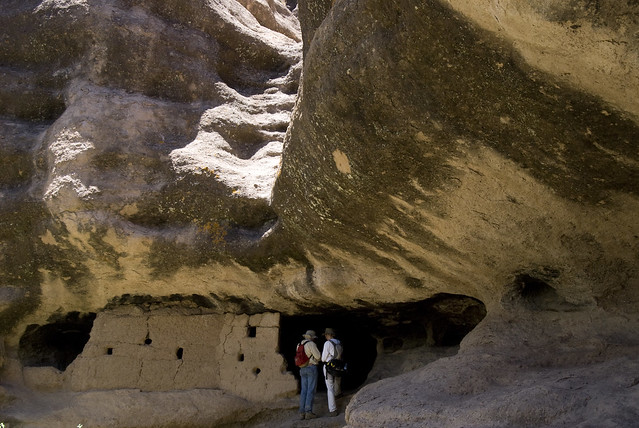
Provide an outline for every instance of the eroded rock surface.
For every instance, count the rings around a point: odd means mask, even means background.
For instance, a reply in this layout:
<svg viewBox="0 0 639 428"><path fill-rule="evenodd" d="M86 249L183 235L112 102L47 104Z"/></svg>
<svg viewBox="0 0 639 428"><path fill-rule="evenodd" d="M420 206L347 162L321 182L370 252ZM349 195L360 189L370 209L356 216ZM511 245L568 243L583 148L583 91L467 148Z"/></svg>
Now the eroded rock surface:
<svg viewBox="0 0 639 428"><path fill-rule="evenodd" d="M362 289L372 300L379 291L406 300L427 290L445 290L475 296L488 303L499 300L516 275L525 273L551 283L560 295L577 304L592 305L597 300L637 301L636 287L624 287L614 299L608 291L619 287L621 275L636 278L636 255L626 250L637 246L637 222L631 218L636 207L637 168L635 143L638 131L632 116L562 82L559 78L525 66L514 48L465 20L453 10L438 3L343 2L335 5L316 33L305 60L301 95L274 195L274 204L283 224L310 248L319 243L321 249L310 251L317 276L340 265L353 265L340 271L352 278L334 282L364 282L370 286ZM598 261L595 275L587 261L593 254ZM329 289L329 274L315 286ZM358 265L369 263L371 269L358 269Z"/></svg>
<svg viewBox="0 0 639 428"><path fill-rule="evenodd" d="M0 201L0 319L5 341L5 372L20 379L19 342L28 325L45 325L60 314L138 307L149 313L174 305L208 313L314 315L362 310L374 317L378 308L444 298L440 313L466 327L489 315L454 349L431 350L434 324L415 322L425 333L416 340L393 342L379 330L371 333L382 354L370 377L376 381L386 365L397 364L411 373L367 385L351 402L345 420L351 426L626 426L638 418L636 364L639 290L639 156L637 39L639 6L632 2L346 0L262 1L11 0L0 10ZM429 355L447 356L434 362L418 354ZM60 373L52 372L48 385L55 385ZM464 318L465 304L474 311Z"/></svg>
<svg viewBox="0 0 639 428"><path fill-rule="evenodd" d="M612 15L611 4L526 4L522 2L337 2L317 29L306 53L301 91L284 154L282 172L276 184L274 203L285 227L307 245L309 259L313 260L315 286L332 297L340 295L341 284L362 282L360 295L375 301L382 292L401 300L434 289L478 297L494 314L464 340L459 354L403 376L368 386L350 404L347 420L351 426L496 426L627 425L637 414L636 407L624 405L637 397L633 379L637 318L637 189L636 108L627 93L635 91L637 41L627 39L627 15L638 17L636 4L623 4L621 15ZM602 380L613 373L629 373L611 381Z"/></svg>
<svg viewBox="0 0 639 428"><path fill-rule="evenodd" d="M280 159L283 140L295 99L301 59L301 36L295 15L281 2L250 2L246 5L233 1L211 3L46 1L42 2L12 2L2 11L3 42L1 53L3 68L3 151L4 173L2 198L5 219L2 280L13 309L2 313L5 333L36 307L46 308L40 317L57 310L96 310L124 294L170 295L175 294L237 295L235 277L251 276L251 271L236 264L228 253L254 244L276 221L268 202ZM200 288L201 280L170 280L163 291L156 286L185 267L206 270L201 279L229 284L228 290ZM262 287L263 280L250 281ZM259 300L270 300L265 292Z"/></svg>

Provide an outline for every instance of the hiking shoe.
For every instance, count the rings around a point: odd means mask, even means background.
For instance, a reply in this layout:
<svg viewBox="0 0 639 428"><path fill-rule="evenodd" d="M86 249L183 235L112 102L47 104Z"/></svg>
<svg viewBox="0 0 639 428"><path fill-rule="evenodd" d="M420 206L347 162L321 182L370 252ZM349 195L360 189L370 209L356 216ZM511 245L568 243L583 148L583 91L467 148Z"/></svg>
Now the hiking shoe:
<svg viewBox="0 0 639 428"><path fill-rule="evenodd" d="M340 413L336 410L329 412L329 414L327 414L331 417L334 417L338 415Z"/></svg>
<svg viewBox="0 0 639 428"><path fill-rule="evenodd" d="M305 415L305 419L313 419L318 417L317 415L311 412L306 412Z"/></svg>
<svg viewBox="0 0 639 428"><path fill-rule="evenodd" d="M300 420L304 420L305 418L305 413L300 413Z"/></svg>

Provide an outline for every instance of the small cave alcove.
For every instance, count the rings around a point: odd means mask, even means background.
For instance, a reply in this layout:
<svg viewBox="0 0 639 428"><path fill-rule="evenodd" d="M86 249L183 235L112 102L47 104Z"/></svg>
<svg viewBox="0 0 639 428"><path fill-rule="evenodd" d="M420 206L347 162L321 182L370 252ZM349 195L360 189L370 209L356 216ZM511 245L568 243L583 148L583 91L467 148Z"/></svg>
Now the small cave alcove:
<svg viewBox="0 0 639 428"><path fill-rule="evenodd" d="M282 316L280 322L280 336L279 349L286 360L288 369L299 379L299 370L293 362L296 347L306 330L314 330L318 336L316 343L321 353L325 340L322 334L325 329L329 327L335 330L344 348L344 360L348 363L349 373L342 380L342 390L347 391L357 389L367 381L376 364L383 360L383 364L395 364L393 358L407 358L413 349L419 355L423 349L432 349L435 356L439 350L456 350L461 340L486 316L486 309L481 301L467 296L447 294L439 294L431 298L415 302L380 305L355 309L335 308L315 308L307 315ZM318 382L318 389L325 389L325 382ZM387 375L392 376L400 373L389 370ZM405 367L409 366L405 361L401 364ZM384 376L376 376L373 380L377 380Z"/></svg>
<svg viewBox="0 0 639 428"><path fill-rule="evenodd" d="M504 295L503 302L509 304L517 304L534 311L571 311L578 310L579 306L569 302L563 297L558 292L551 284L558 278L559 274L558 272L549 268L542 270L529 273L523 273L516 275L508 293Z"/></svg>
<svg viewBox="0 0 639 428"><path fill-rule="evenodd" d="M63 316L57 317L44 325L32 324L27 327L19 342L18 356L23 366L39 367L51 366L64 371L83 350L89 339L96 313L87 313L71 312Z"/></svg>

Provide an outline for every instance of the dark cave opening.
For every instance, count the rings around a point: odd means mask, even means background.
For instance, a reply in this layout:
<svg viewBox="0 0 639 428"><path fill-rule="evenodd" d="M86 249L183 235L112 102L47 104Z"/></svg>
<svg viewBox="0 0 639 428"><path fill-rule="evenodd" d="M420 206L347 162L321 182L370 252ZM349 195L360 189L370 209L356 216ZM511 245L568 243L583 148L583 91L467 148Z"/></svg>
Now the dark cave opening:
<svg viewBox="0 0 639 428"><path fill-rule="evenodd" d="M578 306L568 302L558 293L556 289L549 284L558 274L551 271L551 274L545 274L541 275L538 273L529 274L523 273L516 276L512 284L510 293L504 296L512 302L518 303L531 310L546 311L570 311L578 309Z"/></svg>
<svg viewBox="0 0 639 428"><path fill-rule="evenodd" d="M27 327L19 342L18 356L23 366L39 367L51 366L64 371L83 350L85 345L88 341L96 314L92 313L82 314L78 312L71 312L63 316L55 319L44 325L32 324Z"/></svg>
<svg viewBox="0 0 639 428"><path fill-rule="evenodd" d="M317 308L307 315L281 316L279 348L287 363L287 367L299 380L299 370L293 362L296 347L306 330L314 330L318 336L316 343L321 353L325 340L322 335L325 328L333 328L344 347L344 360L348 363L349 373L342 380L343 391L353 391L365 383L380 353L391 354L425 346L435 348L455 347L486 316L486 310L484 304L478 300L467 296L447 294L440 294L428 299L416 302L380 305L356 309L328 308L317 314ZM325 386L319 375L318 390L325 390Z"/></svg>
<svg viewBox="0 0 639 428"><path fill-rule="evenodd" d="M520 274L515 279L515 284L518 289L520 296L525 300L532 302L536 300L543 299L544 296L554 293L554 289L543 280L527 274Z"/></svg>
<svg viewBox="0 0 639 428"><path fill-rule="evenodd" d="M342 388L346 391L356 388L365 382L368 374L372 368L377 354L377 341L370 332L365 316L355 316L350 312L332 311L322 314L291 316L282 316L280 320L280 341L279 345L280 353L286 358L287 367L299 381L299 370L293 362L296 347L303 339L302 335L308 330L314 330L318 337L315 341L321 354L325 340L322 334L325 329L329 327L334 329L344 348L343 359L349 363L349 374L342 379ZM319 377L318 384L318 390L326 390L325 384Z"/></svg>

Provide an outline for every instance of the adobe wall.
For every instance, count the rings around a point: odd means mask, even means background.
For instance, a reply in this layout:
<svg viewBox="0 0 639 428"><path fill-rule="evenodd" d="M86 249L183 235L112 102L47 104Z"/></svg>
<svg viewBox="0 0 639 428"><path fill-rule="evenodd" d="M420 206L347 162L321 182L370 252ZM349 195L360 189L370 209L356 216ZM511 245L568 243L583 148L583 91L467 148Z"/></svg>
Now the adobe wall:
<svg viewBox="0 0 639 428"><path fill-rule="evenodd" d="M158 310L153 312L123 313L115 311L99 313L95 319L90 338L83 351L62 375L63 387L76 391L133 388L148 391L202 388L222 389L239 396L253 400L267 400L296 393L297 384L292 373L287 372L284 358L278 353L279 313L268 313L255 315L209 314L189 315L177 310ZM25 367L25 379L31 379L34 385L43 369Z"/></svg>

